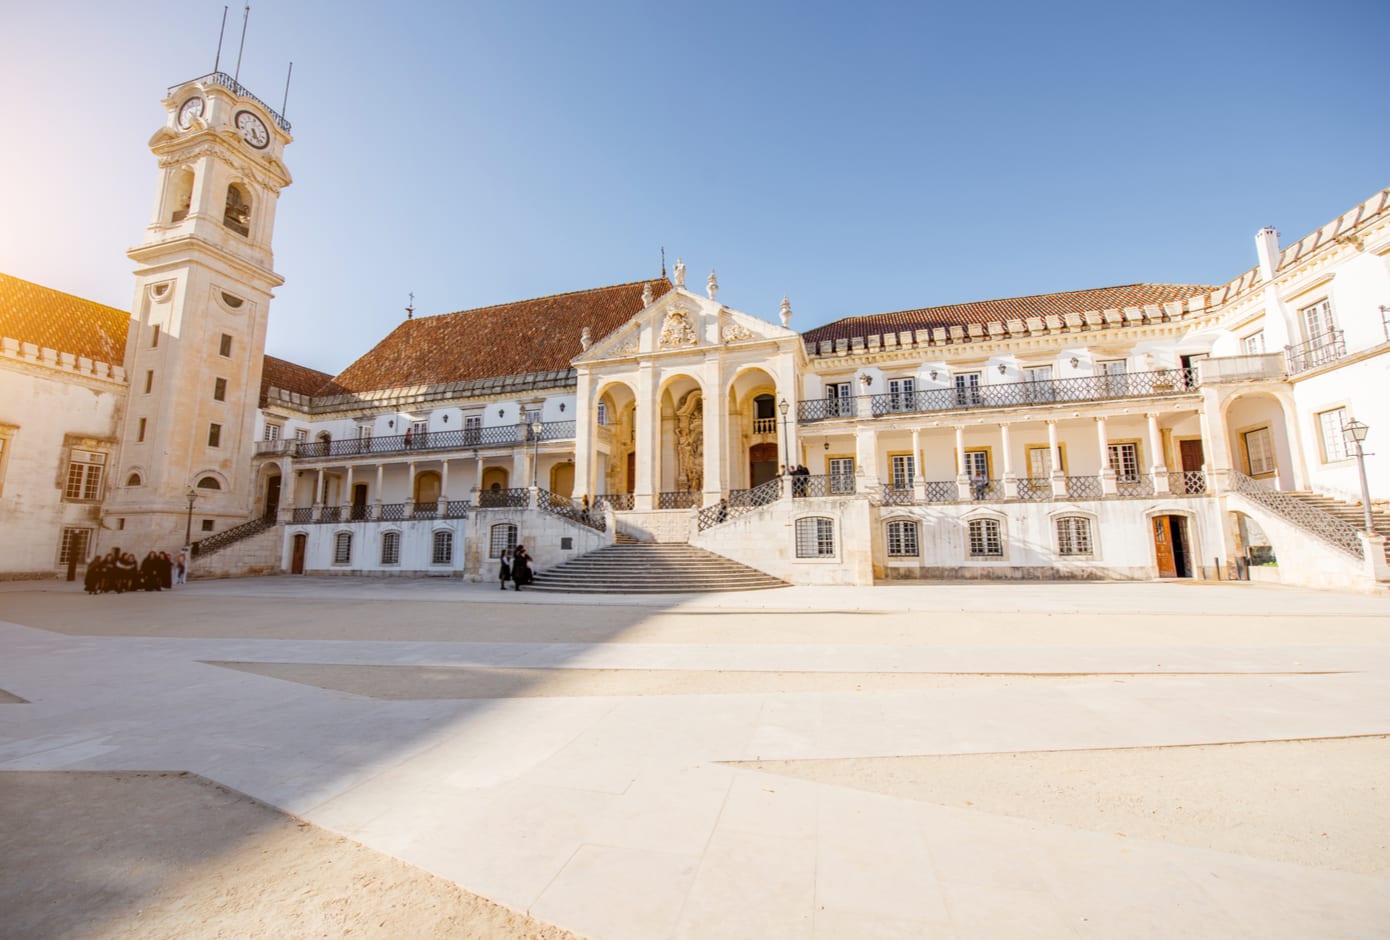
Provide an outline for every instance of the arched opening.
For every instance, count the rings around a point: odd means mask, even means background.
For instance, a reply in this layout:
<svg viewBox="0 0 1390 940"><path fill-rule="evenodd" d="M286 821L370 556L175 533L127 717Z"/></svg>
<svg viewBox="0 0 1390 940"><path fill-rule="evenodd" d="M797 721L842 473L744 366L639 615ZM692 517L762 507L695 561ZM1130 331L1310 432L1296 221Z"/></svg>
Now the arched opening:
<svg viewBox="0 0 1390 940"><path fill-rule="evenodd" d="M705 446L704 435L704 398L700 384L690 376L680 375L667 380L658 398L660 405L660 427L658 437L661 448L652 477L657 493L673 494L657 501L659 508L686 508L697 503L693 495L703 491Z"/></svg>
<svg viewBox="0 0 1390 940"><path fill-rule="evenodd" d="M573 462L563 462L553 465L550 469L550 491L560 496L569 497L573 494L575 478L575 467Z"/></svg>
<svg viewBox="0 0 1390 940"><path fill-rule="evenodd" d="M483 472L481 487L484 491L498 491L507 489L509 485L509 474L507 469L503 467L486 467Z"/></svg>
<svg viewBox="0 0 1390 940"><path fill-rule="evenodd" d="M591 440L593 496L611 496L635 492L636 446L635 422L636 418L635 392L625 383L615 382L600 389L595 400Z"/></svg>
<svg viewBox="0 0 1390 940"><path fill-rule="evenodd" d="M775 381L769 373L759 368L746 368L736 375L728 388L729 438L725 451L737 457L732 461L734 477L730 482L731 487L754 487L777 475L780 465L794 466L798 461L786 455L781 417L778 411Z"/></svg>
<svg viewBox="0 0 1390 940"><path fill-rule="evenodd" d="M252 209L251 200L245 189L239 183L231 183L227 189L224 216L224 226L235 232L244 236L248 236Z"/></svg>
<svg viewBox="0 0 1390 940"><path fill-rule="evenodd" d="M141 475L137 472L132 472L128 477L125 485L128 487L137 487L143 485L143 481Z"/></svg>
<svg viewBox="0 0 1390 940"><path fill-rule="evenodd" d="M1267 393L1253 393L1234 397L1224 406L1231 464L1233 469L1254 479L1267 481L1267 485L1279 489L1296 489L1296 468L1284 407L1277 398Z"/></svg>
<svg viewBox="0 0 1390 940"><path fill-rule="evenodd" d="M414 481L413 496L416 505L432 503L437 503L441 494L441 476L439 472L431 470L418 473Z"/></svg>
<svg viewBox="0 0 1390 940"><path fill-rule="evenodd" d="M192 169L186 167L179 170L174 176L171 203L170 223L176 223L185 219L190 211L195 177Z"/></svg>
<svg viewBox="0 0 1390 940"><path fill-rule="evenodd" d="M220 482L214 477L210 476L204 476L198 480L196 486L198 489L211 490L222 490Z"/></svg>

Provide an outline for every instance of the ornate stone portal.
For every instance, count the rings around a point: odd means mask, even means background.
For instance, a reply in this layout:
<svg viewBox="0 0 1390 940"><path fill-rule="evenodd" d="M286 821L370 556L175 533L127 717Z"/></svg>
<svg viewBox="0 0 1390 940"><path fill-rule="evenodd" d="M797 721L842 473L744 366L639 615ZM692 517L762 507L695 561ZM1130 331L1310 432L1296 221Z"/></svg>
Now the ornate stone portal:
<svg viewBox="0 0 1390 940"><path fill-rule="evenodd" d="M700 391L691 391L682 398L676 409L677 463L676 484L680 490L699 492L703 489L703 399Z"/></svg>
<svg viewBox="0 0 1390 940"><path fill-rule="evenodd" d="M681 310L671 310L665 317L659 339L659 348L677 348L697 345L698 339L689 314Z"/></svg>

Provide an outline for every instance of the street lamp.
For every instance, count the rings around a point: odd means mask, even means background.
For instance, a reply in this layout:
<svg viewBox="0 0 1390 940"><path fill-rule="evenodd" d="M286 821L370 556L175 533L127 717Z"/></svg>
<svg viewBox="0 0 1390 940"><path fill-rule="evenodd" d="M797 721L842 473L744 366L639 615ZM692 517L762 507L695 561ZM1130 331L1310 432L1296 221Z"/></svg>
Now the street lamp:
<svg viewBox="0 0 1390 940"><path fill-rule="evenodd" d="M194 504L199 495L196 489L190 484L187 488L185 495L187 499L187 513L186 528L184 548L185 554L191 553L191 521Z"/></svg>
<svg viewBox="0 0 1390 940"><path fill-rule="evenodd" d="M533 450L533 459L532 466L533 472L532 487L537 487L539 447L543 425L538 416L530 423L529 428L534 443Z"/></svg>
<svg viewBox="0 0 1390 940"><path fill-rule="evenodd" d="M1365 524L1365 531L1369 534L1374 534L1374 529L1362 445L1368 434L1369 427L1362 422L1354 419L1343 426L1342 431L1347 444L1352 445L1357 459Z"/></svg>
<svg viewBox="0 0 1390 940"><path fill-rule="evenodd" d="M784 397L779 404L778 407L782 419L783 441L783 466L789 470L789 439L787 431L787 417L790 407L788 402Z"/></svg>

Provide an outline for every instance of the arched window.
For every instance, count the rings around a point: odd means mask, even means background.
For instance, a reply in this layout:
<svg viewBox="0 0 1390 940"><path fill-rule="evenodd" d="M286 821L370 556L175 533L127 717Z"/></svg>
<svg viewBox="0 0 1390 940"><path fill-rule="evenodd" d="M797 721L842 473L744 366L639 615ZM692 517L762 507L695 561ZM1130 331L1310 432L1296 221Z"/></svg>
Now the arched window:
<svg viewBox="0 0 1390 940"><path fill-rule="evenodd" d="M194 171L189 168L184 168L177 173L174 181L172 207L170 218L170 223L176 223L186 218L190 211L192 194L194 185Z"/></svg>
<svg viewBox="0 0 1390 940"><path fill-rule="evenodd" d="M490 558L500 558L504 550L510 551L516 547L518 537L517 526L509 523L499 523L491 527L489 555Z"/></svg>
<svg viewBox="0 0 1390 940"><path fill-rule="evenodd" d="M400 533L396 531L387 531L382 535L381 565L398 565L400 561Z"/></svg>
<svg viewBox="0 0 1390 940"><path fill-rule="evenodd" d="M437 503L441 495L441 474L436 471L425 471L418 473L415 479L413 499L417 503Z"/></svg>
<svg viewBox="0 0 1390 940"><path fill-rule="evenodd" d="M206 476L197 481L196 487L200 489L215 490L221 490L220 482L215 478L211 476Z"/></svg>
<svg viewBox="0 0 1390 940"><path fill-rule="evenodd" d="M352 534L348 532L340 532L335 535L333 565L345 565L351 563Z"/></svg>
<svg viewBox="0 0 1390 940"><path fill-rule="evenodd" d="M433 533L432 563L438 565L452 563L453 533L447 530L438 530Z"/></svg>
<svg viewBox="0 0 1390 940"><path fill-rule="evenodd" d="M974 519L968 523L968 556L984 558L1003 557L1003 547L1000 523L993 519Z"/></svg>
<svg viewBox="0 0 1390 940"><path fill-rule="evenodd" d="M226 197L224 217L224 225L233 231L244 236L249 236L249 225L251 217L251 203L249 195L239 184L233 183L228 186Z"/></svg>
<svg viewBox="0 0 1390 940"><path fill-rule="evenodd" d="M128 477L125 485L129 487L137 487L142 485L143 483L141 475L137 472L132 472Z"/></svg>
<svg viewBox="0 0 1390 940"><path fill-rule="evenodd" d="M915 557L919 556L918 526L915 521L899 520L887 523L887 553L889 557Z"/></svg>
<svg viewBox="0 0 1390 940"><path fill-rule="evenodd" d="M834 524L832 519L825 517L809 517L796 520L795 531L796 558L833 557L835 553L834 544Z"/></svg>
<svg viewBox="0 0 1390 940"><path fill-rule="evenodd" d="M1080 516L1067 516L1056 519L1056 529L1058 553L1063 556L1084 556L1093 554L1090 520Z"/></svg>

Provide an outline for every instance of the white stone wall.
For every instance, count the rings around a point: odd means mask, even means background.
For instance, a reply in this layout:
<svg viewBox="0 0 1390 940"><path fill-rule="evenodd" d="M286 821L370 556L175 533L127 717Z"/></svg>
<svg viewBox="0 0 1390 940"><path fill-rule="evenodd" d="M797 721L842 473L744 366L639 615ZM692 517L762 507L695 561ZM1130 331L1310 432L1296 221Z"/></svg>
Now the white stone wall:
<svg viewBox="0 0 1390 940"><path fill-rule="evenodd" d="M781 500L701 532L691 539L692 544L740 562L794 584L821 585L834 584L867 585L873 583L871 507L866 499L833 499L803 498ZM830 557L797 558L795 540L796 520L808 517L830 518L833 524L834 552Z"/></svg>
<svg viewBox="0 0 1390 940"><path fill-rule="evenodd" d="M1373 500L1390 499L1390 394L1390 348L1381 353L1294 383L1294 394L1298 412L1298 429L1311 487L1318 492L1355 502L1361 499L1357 462L1350 447L1346 458L1329 460L1318 422L1318 413L1344 407L1346 420L1357 419L1370 427L1363 448L1369 455L1365 461L1368 486Z"/></svg>
<svg viewBox="0 0 1390 940"><path fill-rule="evenodd" d="M1364 574L1361 560L1355 559L1244 497L1233 493L1225 497L1228 508L1252 516L1269 539L1277 560L1277 568L1252 569L1252 578L1260 574L1262 579L1301 587L1365 590L1369 587L1369 580Z"/></svg>

